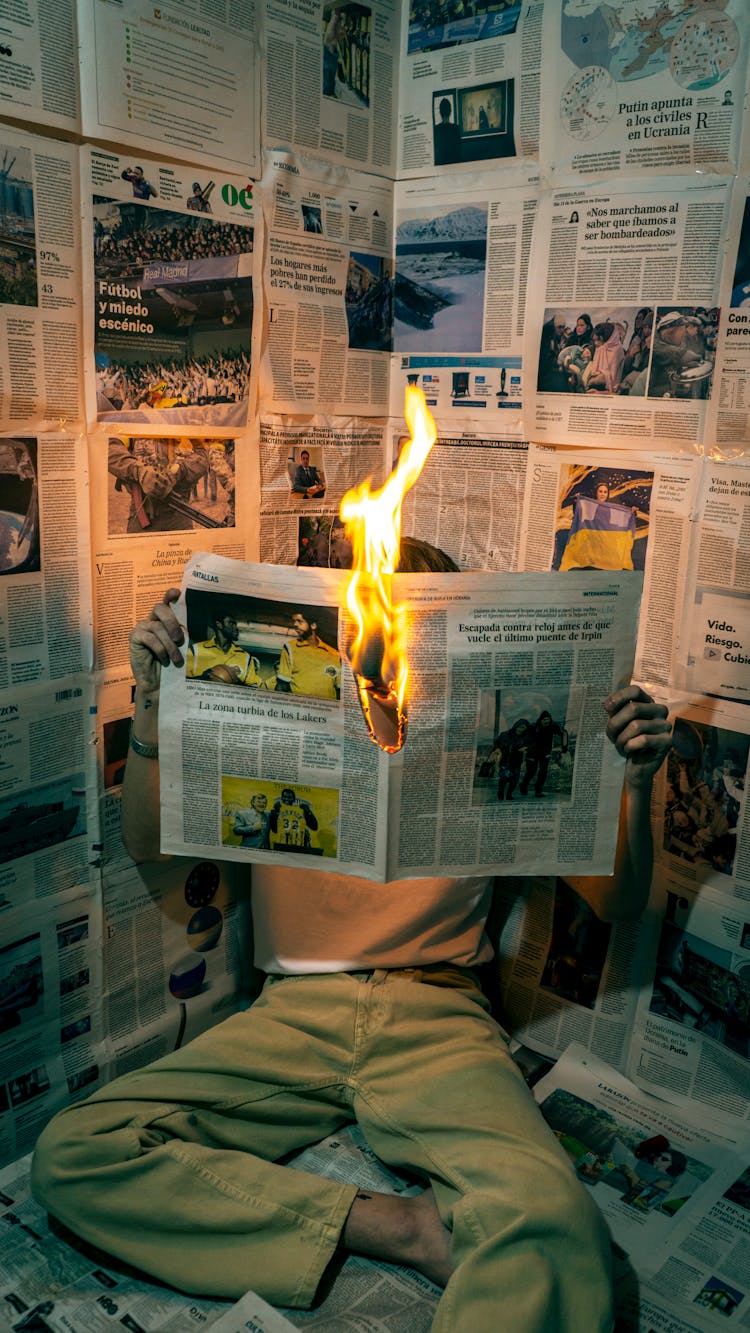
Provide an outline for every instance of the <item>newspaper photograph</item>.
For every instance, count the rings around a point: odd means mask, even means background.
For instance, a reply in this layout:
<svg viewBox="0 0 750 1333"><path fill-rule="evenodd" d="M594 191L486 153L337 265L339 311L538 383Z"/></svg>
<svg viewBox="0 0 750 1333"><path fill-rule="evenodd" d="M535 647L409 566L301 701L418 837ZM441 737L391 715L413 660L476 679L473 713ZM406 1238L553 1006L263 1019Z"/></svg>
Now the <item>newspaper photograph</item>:
<svg viewBox="0 0 750 1333"><path fill-rule="evenodd" d="M269 307L260 392L262 406L283 412L323 412L346 416L356 412L368 416L384 415L388 410L389 356L393 347L393 273L392 242L393 184L350 170L317 167L288 153L267 153L262 188L268 236L265 281Z"/></svg>
<svg viewBox="0 0 750 1333"><path fill-rule="evenodd" d="M679 658L674 676L675 684L689 691L747 703L750 699L750 467L706 459L702 466L701 486L693 522Z"/></svg>
<svg viewBox="0 0 750 1333"><path fill-rule="evenodd" d="M529 255L539 195L538 178L519 168L499 185L497 175L441 176L417 182L398 182L395 188L395 293L391 395L391 414L400 415L406 384L417 384L423 391L435 418L450 429L456 429L457 418L482 419L482 430L496 430L511 438L523 439L523 340Z"/></svg>
<svg viewBox="0 0 750 1333"><path fill-rule="evenodd" d="M555 192L542 198L537 229L538 249L532 252L532 267L543 275L537 289L544 297L530 304L526 321L525 366L537 393L528 392L527 437L535 440L579 444L584 442L634 448L679 448L689 452L704 442L708 406L714 391L714 359L720 319L719 301L721 250L729 199L730 182L697 176L610 182Z"/></svg>
<svg viewBox="0 0 750 1333"><path fill-rule="evenodd" d="M405 56L402 52L399 88L399 134L398 177L433 176L436 168L449 166L453 173L507 160L538 159L541 86L543 3L523 4L518 0L500 5L483 0L467 8L453 0L409 0Z"/></svg>
<svg viewBox="0 0 750 1333"><path fill-rule="evenodd" d="M652 170L660 174L689 169L728 172L738 164L745 86L748 33L744 0L722 0L721 4L705 6L692 0L661 0L657 3L612 5L604 0L553 0L545 6L547 20L545 66L553 76L543 105L542 158L557 172L574 171L583 176Z"/></svg>
<svg viewBox="0 0 750 1333"><path fill-rule="evenodd" d="M245 427L250 402L253 328L259 318L254 294L255 250L260 240L251 183L242 177L195 180L195 169L93 149L84 149L84 234L89 256L84 263L85 365L89 419L109 423L158 424L162 427Z"/></svg>
<svg viewBox="0 0 750 1333"><path fill-rule="evenodd" d="M624 1068L636 1007L636 962L640 925L625 921L614 924L601 921L580 895L562 878L543 877L527 879L513 878L501 881L497 890L498 931L497 964L504 1023L525 1046L555 1061L573 1040L582 1044L594 1055L619 1068Z"/></svg>
<svg viewBox="0 0 750 1333"><path fill-rule="evenodd" d="M90 669L93 654L89 559L88 500L85 438L81 435L29 435L0 437L0 614L6 631L0 643L0 689L8 690L47 680L55 680Z"/></svg>
<svg viewBox="0 0 750 1333"><path fill-rule="evenodd" d="M256 59L255 6L248 0L228 5L156 7L144 0L121 0L116 6L97 0L77 0L80 37L82 123L86 137L124 143L135 149L166 153L208 169L256 175L259 156L258 88ZM215 182L203 179L195 207L210 199Z"/></svg>
<svg viewBox="0 0 750 1333"><path fill-rule="evenodd" d="M659 1271L665 1277L681 1250L681 1240L690 1254L689 1236L706 1230L707 1218L719 1207L724 1192L741 1174L750 1142L745 1132L736 1147L721 1131L710 1130L661 1100L639 1090L613 1068L587 1053L583 1047L574 1044L532 1089L544 1117L608 1224L617 1251L625 1255L639 1280ZM734 1242L739 1241L742 1229L738 1227Z"/></svg>
<svg viewBox="0 0 750 1333"><path fill-rule="evenodd" d="M18 132L5 125L0 132L0 427L5 431L19 428L57 431L82 420L81 327L81 256L78 211L79 175L78 150L74 145Z"/></svg>
<svg viewBox="0 0 750 1333"><path fill-rule="evenodd" d="M662 877L653 892L653 903L642 941L643 979L626 1072L643 1088L697 1114L709 1112L713 1122L749 1122L748 1063L750 1056L750 929L747 902L711 891L692 891L674 875Z"/></svg>
<svg viewBox="0 0 750 1333"><path fill-rule="evenodd" d="M95 1089L102 1077L102 939L101 910L94 896L77 896L54 904L35 902L3 914L3 944L0 948L0 1059L3 1071L0 1087L0 1153L5 1161L28 1150L54 1111Z"/></svg>
<svg viewBox="0 0 750 1333"><path fill-rule="evenodd" d="M521 569L552 569L566 575L575 569L630 570L645 574L635 674L648 688L674 681L681 624L682 590L686 585L688 563L693 540L696 493L701 475L702 460L684 455L663 453L647 460L640 452L619 452L593 447L584 450L530 445L529 468L522 525Z"/></svg>
<svg viewBox="0 0 750 1333"><path fill-rule="evenodd" d="M376 418L312 416L306 417L263 414L260 419L261 525L260 550L263 562L313 567L350 568L352 558L351 545L337 512L343 495L365 476L385 482L388 429L385 421Z"/></svg>
<svg viewBox="0 0 750 1333"><path fill-rule="evenodd" d="M98 818L92 718L93 692L89 677L69 677L57 686L33 686L6 691L0 713L0 909L17 908L36 899L48 899L94 885L99 846Z"/></svg>
<svg viewBox="0 0 750 1333"><path fill-rule="evenodd" d="M287 570L196 555L186 568L177 612L188 636L185 666L163 676L160 733L163 851L240 860L326 867L372 879L489 873L611 873L623 763L605 739L602 701L630 671L641 580L592 572L572 579L564 610L552 597L554 576L395 575L394 594L408 606L409 732L403 750L391 757L372 743L361 715L357 685L344 652L352 630L342 606L347 575L335 570ZM519 799L510 806L493 773L498 749L519 779ZM441 817L459 804L461 820ZM435 784L425 789L424 772L435 774Z"/></svg>
<svg viewBox="0 0 750 1333"><path fill-rule="evenodd" d="M398 70L400 9L386 0L369 0L365 5L351 0L302 5L293 0L279 0L265 6L261 56L265 67L263 117L263 142L268 146L287 146L297 152L309 152L317 159L389 177L394 176L397 104L399 95Z"/></svg>
<svg viewBox="0 0 750 1333"><path fill-rule="evenodd" d="M101 999L106 1025L107 1079L118 1077L178 1048L235 1011L239 1000L244 963L239 959L242 942L238 939L234 869L210 860L178 859L106 871L103 879L104 951L104 982Z"/></svg>
<svg viewBox="0 0 750 1333"><path fill-rule="evenodd" d="M748 818L745 806L750 750L750 718L742 704L704 698L673 698L673 747L654 794L654 814L658 831L655 853L658 871L694 890L711 890L742 903L750 902L750 848Z"/></svg>
<svg viewBox="0 0 750 1333"><path fill-rule="evenodd" d="M100 428L88 437L91 482L103 502L92 510L92 539L97 657L99 669L116 672L128 667L128 636L133 625L148 614L167 588L180 584L184 565L196 550L209 549L228 558L245 559L257 554L257 466L253 434L246 431L221 436L112 434Z"/></svg>

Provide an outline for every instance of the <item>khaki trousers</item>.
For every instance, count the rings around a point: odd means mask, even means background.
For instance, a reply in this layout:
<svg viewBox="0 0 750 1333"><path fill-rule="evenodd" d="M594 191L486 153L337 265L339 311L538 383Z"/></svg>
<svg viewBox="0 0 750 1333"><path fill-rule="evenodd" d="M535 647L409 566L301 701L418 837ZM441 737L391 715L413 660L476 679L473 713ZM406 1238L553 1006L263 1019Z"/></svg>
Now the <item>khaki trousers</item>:
<svg viewBox="0 0 750 1333"><path fill-rule="evenodd" d="M81 1237L183 1291L235 1298L252 1288L272 1304L308 1308L335 1249L357 1188L277 1164L279 1160L356 1119L373 1151L391 1167L416 1172L432 1183L444 1223L451 1229L455 1270L439 1303L433 1328L441 1333L493 1333L506 1326L518 1333L598 1333L612 1327L608 1236L603 1222L533 1101L471 974L455 968L271 978L254 1005L147 1068L126 1075L86 1101L61 1112L42 1133L31 1179L37 1199Z"/></svg>

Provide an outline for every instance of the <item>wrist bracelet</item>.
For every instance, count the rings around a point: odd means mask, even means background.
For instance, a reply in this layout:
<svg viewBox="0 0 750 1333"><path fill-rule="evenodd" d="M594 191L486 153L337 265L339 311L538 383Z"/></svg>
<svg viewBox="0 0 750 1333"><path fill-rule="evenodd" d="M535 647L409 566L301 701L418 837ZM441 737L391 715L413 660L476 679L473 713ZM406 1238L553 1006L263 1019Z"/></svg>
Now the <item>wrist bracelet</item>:
<svg viewBox="0 0 750 1333"><path fill-rule="evenodd" d="M159 749L158 743L145 743L139 740L134 733L132 720L131 719L129 738L129 743L132 750L140 756L149 759L158 759Z"/></svg>

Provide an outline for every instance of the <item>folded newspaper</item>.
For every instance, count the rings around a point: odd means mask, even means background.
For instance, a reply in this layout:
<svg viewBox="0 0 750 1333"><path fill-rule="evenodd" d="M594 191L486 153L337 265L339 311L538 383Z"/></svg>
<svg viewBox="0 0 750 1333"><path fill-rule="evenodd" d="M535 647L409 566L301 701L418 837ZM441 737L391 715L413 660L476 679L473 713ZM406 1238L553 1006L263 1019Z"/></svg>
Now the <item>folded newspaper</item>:
<svg viewBox="0 0 750 1333"><path fill-rule="evenodd" d="M565 875L611 873L624 762L605 738L604 698L631 674L641 588L639 574L595 571L543 574L395 575L394 599L408 604L408 733L403 751L390 757L370 741L360 709L356 683L343 650L352 628L344 607L347 572L250 564L199 553L186 566L177 614L188 633L185 667L163 674L160 724L163 852L336 870L378 881L439 875L556 873Z"/></svg>

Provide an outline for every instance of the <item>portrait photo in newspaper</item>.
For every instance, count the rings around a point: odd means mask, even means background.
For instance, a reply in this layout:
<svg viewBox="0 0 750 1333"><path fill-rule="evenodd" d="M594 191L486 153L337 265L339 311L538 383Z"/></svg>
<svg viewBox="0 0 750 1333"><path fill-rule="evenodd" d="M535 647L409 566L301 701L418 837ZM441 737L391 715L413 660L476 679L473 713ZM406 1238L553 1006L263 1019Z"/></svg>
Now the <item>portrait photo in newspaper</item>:
<svg viewBox="0 0 750 1333"><path fill-rule="evenodd" d="M579 464L561 466L552 568L561 571L585 568L644 571L648 546L650 506L654 473L649 471Z"/></svg>

